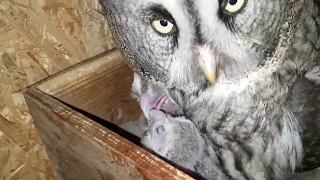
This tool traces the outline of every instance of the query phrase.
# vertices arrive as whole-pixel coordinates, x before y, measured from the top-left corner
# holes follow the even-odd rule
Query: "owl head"
[[[196,94],[207,87],[219,82],[227,81],[241,76],[252,70],[257,70],[265,58],[272,55],[279,42],[282,33],[281,29],[286,20],[291,17],[290,10],[295,6],[304,2],[304,0],[270,0],[266,1],[256,0],[170,0],[99,0],[106,13],[107,20],[117,45],[123,52],[133,70],[150,81],[168,89],[180,90],[187,94]]]

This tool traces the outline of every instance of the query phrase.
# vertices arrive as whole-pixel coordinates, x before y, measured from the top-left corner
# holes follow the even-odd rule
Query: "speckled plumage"
[[[221,171],[216,157],[210,157],[211,151],[213,151],[210,146],[206,145],[206,137],[202,137],[200,132],[192,121],[189,120],[184,117],[178,117],[166,116],[162,111],[156,110],[152,110],[151,113],[153,114],[162,113],[163,118],[158,118],[162,115],[156,115],[155,114],[156,118],[152,118],[146,134],[142,137],[141,141],[143,145],[152,150],[163,157],[184,168],[194,172],[206,179],[227,180],[231,179]]]
[[[261,179],[280,178],[293,171],[299,166],[304,154],[303,147],[306,151],[304,162],[306,168],[317,165],[316,159],[309,159],[316,154],[310,149],[315,143],[320,145],[319,134],[320,118],[318,89],[320,80],[318,67],[320,60],[320,22],[319,7],[310,0],[272,0],[268,1],[248,0],[245,7],[239,14],[230,16],[224,13],[221,8],[222,0],[218,1],[195,0],[175,1],[139,0],[135,1],[123,0],[101,0],[102,6],[106,9],[108,22],[118,46],[122,49],[133,69],[151,83],[161,86],[186,113],[187,118],[195,122],[202,133],[206,134],[210,140],[224,172],[236,179]],[[197,47],[204,44],[209,45],[213,52],[213,58],[217,65],[217,78],[215,84],[210,85],[202,72],[197,60],[198,56]],[[176,28],[173,34],[165,37],[158,34],[152,29],[150,22],[160,16],[168,16],[167,12],[174,20]],[[303,145],[301,141],[302,134]]]

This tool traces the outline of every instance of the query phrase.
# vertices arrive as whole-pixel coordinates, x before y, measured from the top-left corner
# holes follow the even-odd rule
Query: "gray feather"
[[[197,173],[203,177],[207,179],[228,180],[230,178],[224,174],[219,166],[219,161],[215,158],[213,154],[214,154],[213,150],[210,150],[210,146],[207,146],[204,138],[200,133],[196,126],[189,120],[182,117],[178,117],[174,118],[169,115],[168,119],[159,120],[151,124],[148,131],[141,141],[146,147],[152,150],[163,157],[184,168],[192,171]],[[161,132],[159,132],[159,128],[163,128]],[[213,153],[209,153],[208,151],[213,152]]]

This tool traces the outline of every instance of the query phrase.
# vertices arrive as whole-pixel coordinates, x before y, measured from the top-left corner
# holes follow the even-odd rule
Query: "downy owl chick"
[[[183,115],[184,113],[181,108],[170,99],[164,90],[160,87],[152,83],[149,83],[146,81],[136,73],[134,73],[133,76],[133,80],[131,93],[133,98],[137,100],[140,104],[140,106],[146,118],[149,119],[149,113],[151,109],[160,109],[168,114],[175,116]]]
[[[193,122],[189,120],[184,117],[175,117],[167,116],[163,111],[157,110],[150,110],[150,124],[148,130],[143,138],[142,137],[141,143],[161,156],[180,166],[196,173],[206,179],[211,180],[217,179],[218,180],[229,180],[230,178],[221,171],[221,168],[218,168],[218,161],[214,155],[210,155],[209,149],[204,138]]]
[[[317,93],[313,93],[318,86],[309,82],[314,89],[309,89],[309,95],[304,93],[304,86],[299,85],[300,81],[310,81],[304,77],[319,66],[320,30],[319,8],[312,0],[272,0],[268,1],[248,0],[220,0],[216,1],[198,0],[173,1],[169,0],[158,1],[152,0],[99,0],[105,10],[109,25],[118,47],[121,48],[133,70],[150,82],[158,85],[182,108],[188,118],[198,125],[202,134],[207,135],[219,158],[224,172],[237,179],[259,179],[282,178],[295,169],[300,164],[303,154],[300,128],[302,127],[303,135],[309,134],[309,130],[319,126],[320,119],[314,119],[317,115],[310,116],[312,109],[319,110]],[[318,136],[320,131],[313,131],[313,137]],[[317,121],[310,127],[306,122]],[[319,79],[316,72],[312,77]],[[310,101],[311,93],[314,100]],[[313,144],[320,144],[319,140]],[[303,143],[305,147],[310,144]],[[301,92],[297,94],[292,92]]]
[[[133,80],[131,92],[132,97],[137,100],[138,103],[140,103],[140,106],[143,112],[143,114],[140,118],[136,123],[138,127],[141,132],[145,132],[147,129],[149,121],[148,122],[149,117],[149,113],[151,109],[160,109],[165,112],[174,116],[177,116],[185,114],[184,113],[179,106],[174,103],[169,98],[166,94],[165,91],[156,85],[149,83],[146,81],[136,73],[134,73],[133,76]]]

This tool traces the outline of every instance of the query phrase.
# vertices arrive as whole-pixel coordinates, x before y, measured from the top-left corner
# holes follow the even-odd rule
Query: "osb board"
[[[23,179],[25,180],[50,179],[54,178],[50,164],[45,150],[36,131],[31,117],[22,94],[22,90],[34,83],[67,67],[114,47],[113,42],[107,26],[104,17],[93,9],[97,6],[95,1],[85,0],[70,0],[66,1],[60,0],[2,0],[0,3],[0,179]]]

